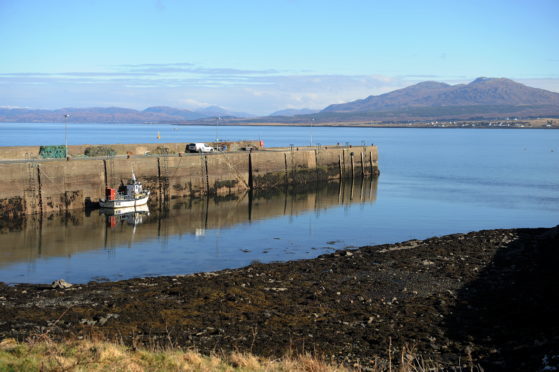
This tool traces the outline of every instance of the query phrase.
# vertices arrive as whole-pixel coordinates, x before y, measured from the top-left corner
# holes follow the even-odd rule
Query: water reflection
[[[366,178],[340,183],[325,183],[312,188],[277,190],[273,192],[258,192],[222,197],[174,200],[165,205],[152,205],[129,210],[98,210],[60,215],[55,214],[31,216],[20,220],[0,220],[0,279],[9,282],[28,281],[30,278],[5,278],[10,266],[21,263],[39,264],[49,258],[62,257],[72,258],[79,253],[100,250],[108,251],[124,247],[134,248],[136,244],[143,243],[148,244],[152,241],[187,235],[195,237],[204,237],[208,231],[233,228],[237,225],[245,225],[255,221],[275,218],[283,216],[293,216],[310,211],[318,213],[334,206],[375,202],[377,191],[377,179]],[[250,237],[239,237],[238,244],[243,245],[242,240]]]
[[[142,223],[144,219],[144,216],[149,216],[150,213],[148,205],[145,204],[140,206],[120,208],[116,209],[106,208],[101,208],[99,211],[100,214],[106,216],[106,222],[107,226],[111,228],[115,228],[119,224],[125,223],[132,226],[135,226]]]

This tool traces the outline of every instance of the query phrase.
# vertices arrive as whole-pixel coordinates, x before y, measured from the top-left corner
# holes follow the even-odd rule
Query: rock
[[[55,289],[64,289],[69,288],[73,286],[72,284],[67,282],[63,279],[58,279],[60,280],[54,280],[56,281],[52,282],[51,287]]]
[[[262,288],[267,291],[271,291],[280,292],[287,291],[287,288],[280,287],[278,288],[272,287],[274,288]]]
[[[117,314],[108,313],[105,317],[101,317],[98,322],[100,326],[101,325],[102,326],[107,323],[108,320],[112,318],[116,318],[115,319],[119,317],[119,315]]]
[[[83,324],[92,326],[98,323],[96,322],[98,321],[83,318],[83,319],[80,320],[80,324]]]

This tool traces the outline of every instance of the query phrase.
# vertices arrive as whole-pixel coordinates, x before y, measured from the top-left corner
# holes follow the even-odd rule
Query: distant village
[[[559,119],[550,119],[546,118],[530,119],[507,118],[502,120],[478,120],[456,121],[449,120],[447,121],[442,120],[434,121],[413,121],[405,123],[401,123],[393,122],[389,123],[385,122],[371,124],[374,126],[379,126],[400,127],[404,126],[411,127],[422,127],[445,128],[538,128],[559,129]]]

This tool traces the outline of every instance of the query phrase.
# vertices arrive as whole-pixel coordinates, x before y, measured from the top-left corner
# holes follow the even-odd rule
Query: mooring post
[[[364,162],[364,154],[365,153],[361,152],[361,169],[362,177],[366,176],[365,175]]]
[[[207,156],[205,155],[202,156],[203,162],[203,167],[205,174],[206,196],[207,194],[208,196],[210,191],[209,178],[209,174],[208,167]]]
[[[288,166],[287,153],[284,153],[284,157],[285,171],[285,184],[288,185],[289,176],[288,171]]]
[[[43,204],[42,191],[41,173],[40,164],[37,164],[37,178],[38,188],[39,210],[41,215],[41,219],[44,212]]]
[[[315,158],[315,166],[316,180],[318,183],[319,177],[319,163],[318,146],[317,149],[314,150]]]
[[[108,186],[108,182],[107,167],[107,159],[103,159],[104,173],[104,178],[105,188],[109,187]]]
[[[343,155],[339,154],[339,174],[340,182],[343,178],[343,174],[342,161],[342,156]]]
[[[354,177],[354,152],[352,152],[350,153],[351,169],[351,176],[353,180]]]
[[[248,171],[249,185],[248,185],[250,190],[252,190],[254,188],[253,181],[253,175],[252,158],[252,154],[250,151],[248,154]]]

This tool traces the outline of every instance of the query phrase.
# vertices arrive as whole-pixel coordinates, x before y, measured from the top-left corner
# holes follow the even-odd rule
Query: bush
[[[151,150],[151,154],[165,155],[170,154],[174,154],[175,152],[170,150],[169,148],[165,147],[158,146],[157,148],[152,151]]]
[[[113,149],[109,147],[103,146],[95,146],[91,147],[87,147],[84,152],[84,155],[89,157],[104,156],[112,156],[116,155],[116,151]]]

